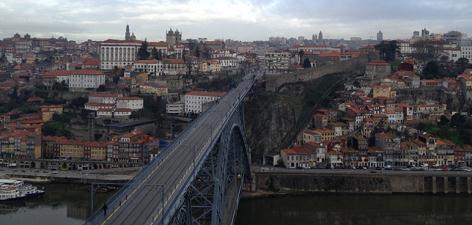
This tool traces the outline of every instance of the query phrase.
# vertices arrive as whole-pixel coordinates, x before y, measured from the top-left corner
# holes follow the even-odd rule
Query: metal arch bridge
[[[194,224],[229,225],[233,224],[239,200],[240,194],[244,184],[250,179],[249,156],[249,149],[246,142],[244,128],[243,99],[248,94],[255,82],[256,75],[247,74],[239,84],[191,124],[173,144],[141,170],[140,173],[105,203],[106,206],[97,211],[86,221],[86,225],[129,225],[154,224],[158,225],[181,224]]]

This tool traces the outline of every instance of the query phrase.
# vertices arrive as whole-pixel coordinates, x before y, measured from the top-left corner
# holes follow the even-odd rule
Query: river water
[[[365,225],[468,225],[472,224],[472,197],[461,195],[367,195],[342,195],[321,194],[317,195],[289,196],[258,199],[249,199],[241,200],[236,221],[236,225]],[[82,224],[90,212],[90,201],[89,186],[69,184],[49,184],[36,186],[44,186],[47,194],[38,198],[22,200],[6,203],[0,203],[0,225],[69,225]],[[97,206],[101,205],[106,198],[113,193],[97,193]]]

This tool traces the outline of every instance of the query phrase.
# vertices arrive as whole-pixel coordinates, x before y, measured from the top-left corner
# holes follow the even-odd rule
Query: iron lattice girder
[[[234,113],[221,133],[217,142],[212,148],[210,153],[202,165],[197,175],[187,190],[183,203],[177,211],[170,222],[170,224],[216,225],[222,225],[223,222],[232,220],[225,219],[225,217],[233,217],[235,213],[236,207],[227,204],[237,204],[237,201],[227,201],[237,196],[239,197],[239,193],[243,184],[242,180],[238,181],[241,178],[247,178],[250,176],[249,172],[248,149],[244,134],[243,118],[242,107],[238,107],[238,111]],[[233,211],[229,212],[223,209],[230,207]]]

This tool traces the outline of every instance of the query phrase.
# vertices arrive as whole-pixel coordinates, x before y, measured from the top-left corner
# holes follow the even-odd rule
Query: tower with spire
[[[131,40],[130,29],[129,31],[129,26],[127,23],[125,35],[125,40]]]
[[[320,31],[318,36],[318,40],[322,41],[323,40],[323,36],[322,31]]]

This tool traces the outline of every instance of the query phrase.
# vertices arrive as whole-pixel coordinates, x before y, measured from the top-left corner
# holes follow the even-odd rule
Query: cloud
[[[138,38],[154,40],[163,39],[165,30],[171,27],[177,28],[183,32],[185,38],[194,38],[198,37],[242,39],[247,40],[266,39],[270,36],[308,36],[321,30],[329,38],[348,38],[352,36],[373,37],[378,30],[384,31],[386,38],[405,38],[410,36],[412,31],[427,27],[433,32],[445,32],[449,30],[459,30],[471,34],[472,0],[414,0],[381,1],[377,0],[212,0],[146,0],[142,1],[120,0],[34,0],[1,0],[0,6],[0,37],[7,37],[17,32],[46,37],[54,35],[63,35],[71,39],[85,40],[91,38],[95,39],[122,38],[126,24],[130,24],[132,30]]]

